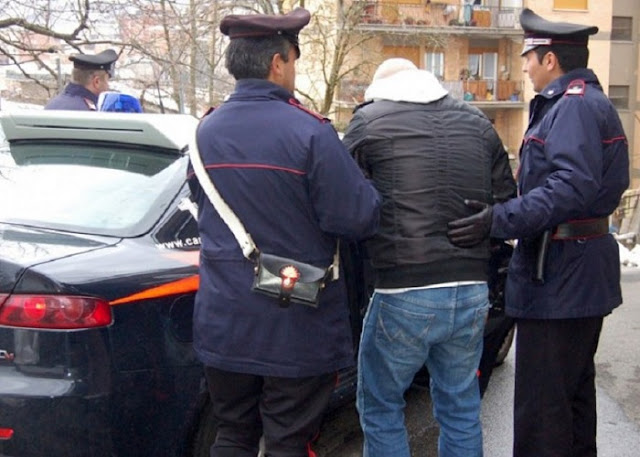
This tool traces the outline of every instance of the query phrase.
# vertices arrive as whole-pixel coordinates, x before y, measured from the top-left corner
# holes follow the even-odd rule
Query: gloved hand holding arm
[[[470,208],[478,210],[477,214],[449,222],[447,235],[451,243],[459,247],[467,248],[472,247],[480,243],[488,237],[490,233],[492,221],[492,205],[475,200],[465,200],[465,204]]]

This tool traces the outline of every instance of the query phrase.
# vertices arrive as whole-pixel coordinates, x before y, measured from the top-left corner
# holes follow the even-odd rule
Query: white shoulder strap
[[[197,145],[195,135],[189,146],[189,154],[192,166],[202,188],[214,207],[233,234],[242,250],[244,256],[248,259],[253,261],[259,251],[252,239],[237,216],[227,204],[217,190],[205,168],[203,163]],[[331,279],[336,281],[339,277],[339,240],[337,240],[336,250],[331,267]]]
[[[197,145],[195,135],[189,146],[189,154],[194,171],[202,188],[214,207],[233,234],[242,250],[244,256],[249,260],[253,259],[258,250],[249,233],[247,232],[242,223],[220,195],[207,172],[202,161]]]

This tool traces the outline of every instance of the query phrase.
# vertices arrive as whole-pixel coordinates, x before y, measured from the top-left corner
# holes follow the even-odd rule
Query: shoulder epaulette
[[[307,113],[324,123],[331,123],[330,119],[305,107],[299,102],[294,98],[290,98],[288,101],[289,104]]]
[[[576,79],[569,83],[565,92],[565,95],[584,95],[586,88],[586,84],[584,80],[580,79]]]
[[[97,109],[96,105],[95,104],[91,99],[84,97],[82,98],[90,111],[96,111]]]
[[[217,108],[212,106],[208,108],[206,112],[202,115],[201,119],[205,117],[211,113]]]

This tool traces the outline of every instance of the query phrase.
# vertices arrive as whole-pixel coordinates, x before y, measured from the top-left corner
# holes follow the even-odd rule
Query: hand
[[[451,243],[459,247],[467,248],[472,247],[480,243],[489,236],[492,222],[492,206],[482,202],[474,200],[465,200],[465,204],[470,208],[478,210],[477,213],[465,218],[458,219],[448,223],[448,230],[447,235]]]

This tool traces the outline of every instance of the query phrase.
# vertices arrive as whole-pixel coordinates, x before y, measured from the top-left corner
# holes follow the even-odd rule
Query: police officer
[[[377,230],[380,199],[373,186],[368,182],[346,150],[328,120],[303,108],[294,96],[296,61],[300,55],[298,33],[311,19],[308,11],[299,7],[287,15],[228,15],[221,21],[220,31],[231,39],[226,54],[226,67],[238,82],[229,98],[201,121],[197,134],[197,145],[209,175],[224,200],[241,221],[260,251],[321,267],[331,265],[338,235],[352,240],[370,236]],[[354,363],[344,276],[325,285],[317,308],[294,303],[282,308],[277,299],[251,291],[255,265],[245,258],[234,236],[203,192],[197,178],[190,174],[189,182],[199,208],[198,223],[202,241],[200,257],[200,285],[194,308],[194,348],[204,367],[214,415],[219,425],[216,439],[211,449],[211,457],[256,457],[260,438],[263,434],[268,457],[300,457],[308,455],[309,442],[317,435],[322,415],[336,383],[336,372]]]
[[[48,102],[44,109],[55,110],[75,110],[96,111],[99,93],[109,90],[109,80],[113,76],[114,64],[118,57],[117,53],[112,48],[95,55],[78,54],[69,57],[74,64],[72,75],[72,80],[61,93]]]
[[[519,197],[490,207],[472,201],[467,204],[480,212],[450,224],[449,239],[462,246],[471,246],[488,236],[520,239],[510,264],[506,290],[506,312],[517,319],[514,431],[514,457],[553,456],[596,457],[596,411],[594,358],[604,317],[622,303],[618,244],[608,232],[608,216],[613,213],[629,183],[628,143],[617,112],[605,94],[594,72],[587,68],[589,36],[598,32],[597,27],[547,21],[528,9],[524,9],[519,20],[525,33],[523,70],[528,74],[538,95],[531,101],[529,123],[521,148],[518,178]]]

